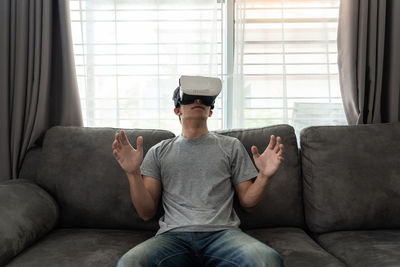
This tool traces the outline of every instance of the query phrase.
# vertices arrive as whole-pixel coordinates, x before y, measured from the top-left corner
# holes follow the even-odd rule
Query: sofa
[[[317,126],[304,129],[298,139],[293,128],[288,125],[278,125],[260,128],[223,130],[218,133],[235,137],[241,141],[251,156],[250,147],[255,144],[263,152],[271,135],[281,136],[285,149],[284,162],[271,180],[266,196],[252,213],[243,212],[235,198],[234,207],[241,220],[241,229],[280,252],[286,267],[400,266],[400,123],[351,126]],[[0,182],[0,266],[115,266],[119,258],[131,248],[154,235],[158,227],[158,219],[163,212],[161,206],[155,218],[145,222],[139,218],[130,200],[128,180],[113,157],[111,145],[117,129],[112,128],[66,127],[56,126],[47,131],[42,145],[31,149],[26,156],[20,170],[19,179]],[[166,130],[144,129],[126,129],[127,136],[135,147],[136,136],[142,135],[144,139],[144,152],[161,140],[174,137],[173,133]]]

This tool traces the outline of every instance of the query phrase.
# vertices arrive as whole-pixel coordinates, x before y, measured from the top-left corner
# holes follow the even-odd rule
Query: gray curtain
[[[338,57],[339,73],[342,96],[346,115],[349,124],[358,124],[392,122],[399,121],[400,113],[400,0],[341,0],[338,34]]]
[[[68,0],[0,0],[0,7],[0,146],[0,180],[13,179],[18,177],[18,171],[28,149],[40,141],[47,129],[54,125],[82,125],[82,117],[75,72],[71,35]]]

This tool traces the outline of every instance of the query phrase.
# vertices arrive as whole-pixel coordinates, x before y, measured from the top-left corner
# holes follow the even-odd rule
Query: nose
[[[198,104],[202,104],[202,103],[201,99],[195,99],[194,103]]]

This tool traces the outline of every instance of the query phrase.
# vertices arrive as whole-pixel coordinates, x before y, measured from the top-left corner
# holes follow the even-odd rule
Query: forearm
[[[130,187],[130,192],[131,200],[138,214],[142,219],[146,221],[152,218],[155,214],[157,210],[157,204],[149,192],[146,188],[143,181],[142,175],[139,172],[134,174],[127,174],[128,179]]]
[[[260,173],[259,173],[256,179],[247,189],[242,200],[241,201],[241,205],[245,210],[250,212],[251,211],[258,205],[265,196],[267,191],[268,186],[270,177],[265,176]]]

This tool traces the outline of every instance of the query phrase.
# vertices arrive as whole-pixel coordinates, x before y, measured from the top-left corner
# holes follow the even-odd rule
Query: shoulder
[[[162,149],[171,145],[175,142],[178,137],[179,136],[176,136],[174,137],[160,141],[160,142],[152,146],[150,149],[157,150]]]
[[[243,145],[240,140],[235,137],[230,136],[217,133],[213,133],[213,137],[221,150],[226,154],[227,154],[229,158],[239,150],[243,147]]]
[[[226,148],[230,147],[241,146],[242,144],[238,138],[230,136],[221,134],[219,133],[213,133],[213,137],[224,147]]]
[[[177,138],[178,137],[175,137],[171,138],[163,140],[156,144],[151,147],[148,152],[154,153],[156,154],[160,154],[164,152],[166,150],[172,146]]]
[[[216,139],[222,142],[230,143],[241,142],[235,137],[234,137],[218,133],[214,132],[212,132],[212,136]]]

